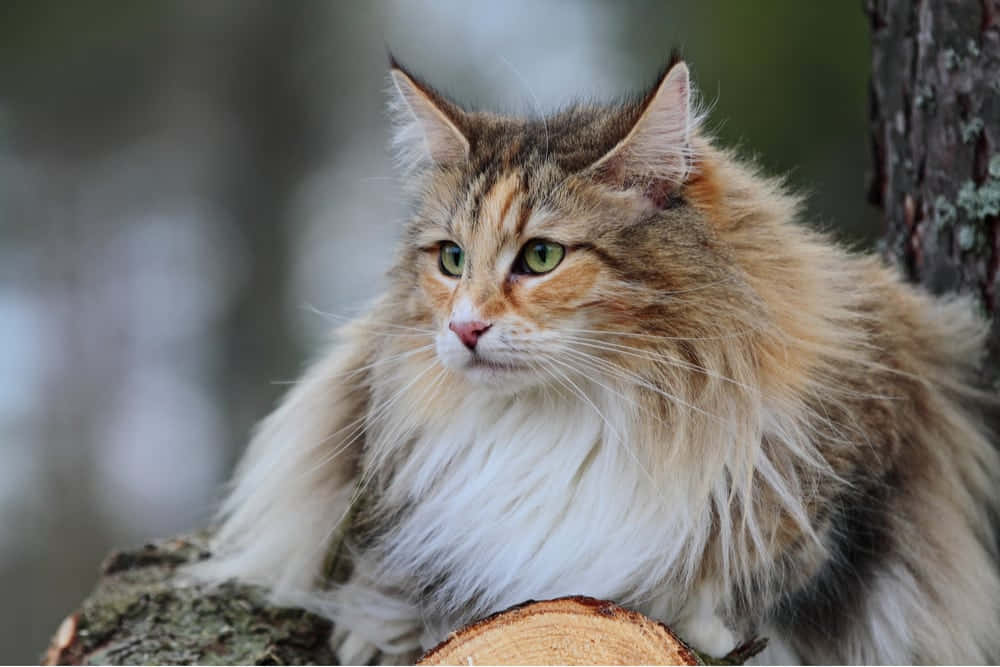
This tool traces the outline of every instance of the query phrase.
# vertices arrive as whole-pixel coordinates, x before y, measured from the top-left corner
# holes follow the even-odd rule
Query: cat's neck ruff
[[[651,448],[642,444],[641,416],[623,395],[613,395],[591,383],[579,380],[572,396],[568,390],[536,390],[505,398],[486,392],[471,392],[449,411],[414,429],[409,454],[396,468],[384,498],[406,503],[407,509],[383,539],[380,557],[385,577],[427,587],[433,592],[424,596],[427,616],[448,625],[461,616],[476,617],[528,599],[585,593],[646,609],[662,601],[666,583],[679,604],[687,587],[668,585],[688,583],[711,532],[711,512],[689,506],[692,497],[680,473],[672,480],[654,472],[644,458]]]

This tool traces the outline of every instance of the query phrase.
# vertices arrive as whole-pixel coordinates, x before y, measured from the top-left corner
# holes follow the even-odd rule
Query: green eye
[[[455,243],[448,242],[441,245],[440,249],[439,264],[441,271],[445,274],[451,276],[461,276],[464,264],[464,251]]]
[[[523,247],[519,263],[515,267],[518,272],[524,273],[541,274],[546,273],[556,268],[564,257],[565,251],[564,247],[557,243],[541,240],[531,240]]]

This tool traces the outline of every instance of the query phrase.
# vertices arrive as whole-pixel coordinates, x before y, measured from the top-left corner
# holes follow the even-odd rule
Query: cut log
[[[649,664],[660,665],[703,665],[700,657],[663,624],[609,602],[585,597],[570,597],[519,605],[454,632],[443,642],[425,654],[418,664],[425,665],[524,664],[537,665]]]
[[[273,606],[260,588],[230,582],[216,587],[182,584],[175,576],[178,568],[208,556],[207,540],[203,534],[169,540],[130,551],[113,553],[104,563],[101,578],[94,593],[62,623],[42,659],[42,664],[118,664],[335,664],[335,657],[329,647],[330,622],[302,610]]]

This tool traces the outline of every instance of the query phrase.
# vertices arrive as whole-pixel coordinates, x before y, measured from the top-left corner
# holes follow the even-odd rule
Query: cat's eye
[[[439,263],[439,267],[444,274],[451,276],[461,276],[464,265],[464,252],[461,247],[454,243],[450,242],[445,242],[440,246]]]
[[[566,249],[560,244],[535,238],[525,244],[514,267],[515,272],[531,274],[541,274],[549,272],[556,268],[563,259]]]

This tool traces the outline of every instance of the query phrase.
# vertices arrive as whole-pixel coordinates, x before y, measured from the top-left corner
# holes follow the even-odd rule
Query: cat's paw
[[[340,665],[367,665],[376,663],[376,658],[380,657],[380,652],[377,646],[361,635],[346,628],[336,627],[330,637],[330,645]]]
[[[717,658],[727,655],[739,646],[739,639],[725,624],[721,619],[714,615],[704,615],[676,623],[675,629],[681,638],[700,653]]]
[[[399,652],[387,652],[382,650],[375,644],[359,633],[343,628],[338,627],[332,633],[330,639],[330,645],[340,665],[413,665],[419,658],[422,652],[418,649],[403,649]]]

